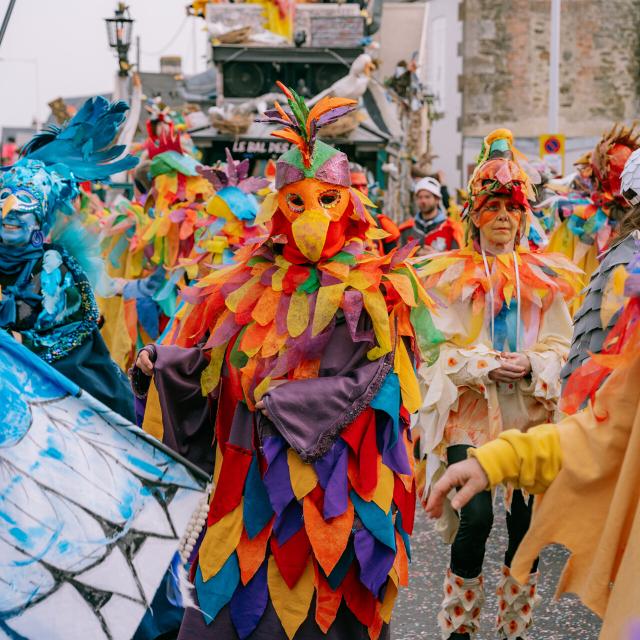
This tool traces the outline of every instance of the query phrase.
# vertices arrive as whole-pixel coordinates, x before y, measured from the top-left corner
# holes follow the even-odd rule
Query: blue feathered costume
[[[0,173],[0,328],[12,332],[24,345],[107,406],[132,421],[134,417],[132,398],[126,378],[111,358],[99,331],[99,312],[91,285],[79,261],[63,246],[46,242],[57,217],[74,213],[73,201],[78,194],[78,183],[86,181],[107,181],[111,175],[134,167],[138,160],[126,154],[124,146],[112,145],[128,108],[125,102],[109,103],[103,96],[88,100],[64,128],[51,127],[35,136],[26,146],[18,162]]]

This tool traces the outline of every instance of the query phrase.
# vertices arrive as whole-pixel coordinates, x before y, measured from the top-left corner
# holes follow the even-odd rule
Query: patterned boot
[[[448,568],[444,583],[444,598],[438,617],[438,623],[442,633],[443,640],[451,638],[470,638],[478,631],[481,608],[485,600],[483,576],[479,576],[472,579],[465,579],[454,574]]]
[[[499,637],[505,640],[529,640],[528,632],[532,624],[533,611],[541,599],[537,592],[538,572],[530,575],[526,584],[522,585],[513,578],[508,567],[503,566],[502,575],[497,587],[498,603],[498,614],[496,622],[496,627]]]

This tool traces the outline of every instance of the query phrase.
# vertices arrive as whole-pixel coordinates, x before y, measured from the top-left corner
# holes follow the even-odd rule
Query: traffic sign
[[[558,177],[564,174],[565,146],[565,136],[561,134],[545,134],[540,136],[539,140],[540,150],[540,158],[552,168]]]

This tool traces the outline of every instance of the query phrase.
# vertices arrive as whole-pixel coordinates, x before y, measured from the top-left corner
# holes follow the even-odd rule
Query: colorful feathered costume
[[[52,127],[37,135],[27,144],[19,161],[0,174],[0,206],[3,210],[0,228],[0,285],[3,289],[0,304],[0,328],[19,334],[24,345],[92,395],[129,419],[133,419],[133,406],[124,376],[111,359],[99,331],[99,312],[91,285],[81,264],[65,246],[47,243],[57,218],[63,215],[75,215],[74,203],[80,181],[105,181],[113,174],[133,167],[138,162],[130,156],[123,156],[124,147],[111,145],[125,116],[127,105],[122,102],[110,104],[105,98],[97,97],[87,101],[70,122],[63,128]],[[23,231],[30,235],[20,238]]]
[[[563,220],[552,234],[547,250],[551,252],[560,252],[567,256],[590,277],[599,264],[599,256],[608,249],[615,237],[618,224],[630,206],[621,193],[621,176],[625,163],[633,151],[639,147],[640,136],[634,127],[629,128],[623,125],[617,125],[604,134],[594,149],[583,161],[589,165],[582,165],[582,175],[589,177],[590,189],[588,194],[573,193],[570,198],[561,200],[559,213]],[[575,313],[584,300],[577,296],[572,305],[572,312]]]
[[[477,447],[496,438],[505,428],[523,429],[553,419],[560,393],[559,375],[568,350],[572,326],[566,303],[579,289],[581,271],[562,256],[534,252],[529,249],[528,232],[532,191],[529,179],[514,153],[511,131],[500,129],[487,136],[480,158],[470,182],[467,209],[470,220],[468,245],[462,249],[438,255],[417,270],[427,290],[440,304],[433,321],[446,338],[437,361],[418,369],[425,392],[418,420],[421,455],[427,458],[424,482],[424,495],[443,466],[466,457],[468,447]],[[490,494],[480,495],[460,517],[449,509],[438,524],[446,540],[452,544],[451,565],[445,581],[445,598],[438,620],[444,640],[455,633],[466,639],[476,634],[484,596],[482,570],[485,545],[493,518]],[[498,627],[499,636],[511,639],[524,635],[531,622],[531,608],[535,598],[523,595],[512,601],[502,599]],[[514,216],[514,246],[510,252],[494,255],[485,250],[481,228],[492,223],[497,215]],[[517,537],[514,531],[525,529],[531,512],[520,492],[506,499],[511,511],[509,523],[510,550],[506,553],[501,588],[508,584],[508,566]],[[524,354],[530,363],[530,373],[512,381],[495,381],[489,374],[503,365],[503,352]],[[496,200],[505,203],[505,214],[494,212]],[[523,615],[519,607],[526,603],[529,615]],[[535,592],[535,577],[528,586]]]
[[[190,303],[176,328],[176,345],[149,348],[156,365],[147,398],[146,428],[205,468],[213,469],[215,483],[206,528],[193,548],[192,576],[200,609],[187,610],[179,638],[187,639],[268,637],[273,640],[386,637],[397,589],[406,584],[415,499],[409,421],[420,402],[413,361],[432,352],[439,338],[431,322],[429,299],[400,251],[381,257],[364,250],[368,239],[380,236],[361,196],[350,187],[348,157],[317,139],[317,130],[355,108],[353,101],[336,98],[321,100],[310,110],[294,92],[282,87],[289,105],[267,112],[267,121],[285,126],[274,134],[295,143],[277,162],[276,193],[265,199],[259,217],[271,230],[267,240],[239,251],[236,265],[212,272],[184,294]],[[136,368],[132,373],[134,388],[143,396],[150,381]]]

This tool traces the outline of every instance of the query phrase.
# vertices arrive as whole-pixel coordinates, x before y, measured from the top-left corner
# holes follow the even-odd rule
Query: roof
[[[338,145],[356,145],[362,149],[367,148],[374,150],[384,148],[392,137],[389,132],[390,128],[384,120],[380,111],[376,105],[375,99],[367,92],[361,108],[364,118],[357,128],[345,136],[340,138],[330,140],[331,143]],[[237,136],[219,131],[213,127],[189,132],[194,142],[198,147],[210,147],[219,142],[229,143],[239,140],[264,141],[273,141],[275,147],[277,143],[271,134],[274,130],[273,126],[268,124],[253,122],[246,133]],[[319,136],[326,140],[323,136],[321,131]],[[281,153],[280,149],[273,153]]]

